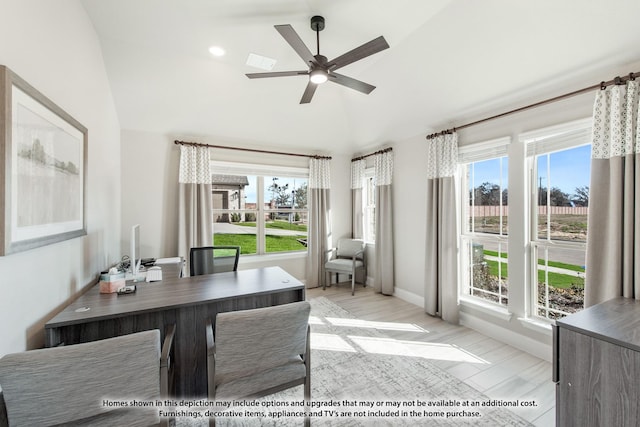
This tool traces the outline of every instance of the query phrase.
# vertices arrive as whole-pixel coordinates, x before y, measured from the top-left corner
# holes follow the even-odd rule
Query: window
[[[506,156],[507,138],[460,149],[462,201],[463,210],[461,230],[461,259],[462,273],[461,294],[471,296],[502,305],[508,304],[508,288],[507,281],[508,275],[507,240],[508,232],[508,160]]]
[[[374,243],[375,241],[375,185],[374,172],[372,168],[365,169],[365,175],[363,189],[363,205],[364,209],[363,216],[364,238],[365,242]]]
[[[582,309],[584,304],[585,261],[589,202],[591,119],[587,119],[522,134],[512,144],[508,138],[459,147],[461,203],[459,288],[462,302],[484,308],[500,317],[514,313],[523,313],[521,320],[525,326],[533,328]]]
[[[299,168],[285,168],[212,162],[212,169],[216,172],[212,176],[213,223],[213,245],[240,245],[242,255],[257,254],[265,254],[306,251],[308,219],[307,199],[308,177],[308,170]]]
[[[532,178],[530,194],[531,218],[531,274],[532,314],[552,320],[583,309],[584,304],[584,287],[590,169],[590,128],[588,123],[580,122],[563,129],[548,130],[546,134],[526,140],[528,157]]]

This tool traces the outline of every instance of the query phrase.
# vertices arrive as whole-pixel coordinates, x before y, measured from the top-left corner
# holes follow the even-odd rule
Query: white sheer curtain
[[[589,206],[585,294],[585,306],[590,306],[618,296],[640,299],[640,141],[637,137],[640,133],[639,107],[640,97],[638,81],[630,80],[624,85],[614,85],[598,92],[594,106],[591,175]]]
[[[364,212],[363,199],[363,187],[366,165],[366,160],[360,159],[351,162],[351,189],[352,211],[352,237],[355,239],[362,239],[364,236],[364,229],[363,216]]]
[[[385,152],[376,154],[374,158],[375,188],[375,258],[374,281],[374,291],[387,295],[394,295],[394,252],[393,229],[393,203],[392,196],[393,154],[390,150]]]
[[[330,159],[318,158],[311,158],[309,166],[308,201],[309,213],[308,238],[307,240],[308,254],[306,265],[306,284],[307,288],[322,286],[325,280],[324,265],[327,260],[328,252],[331,247],[330,237],[331,233],[330,210]]]
[[[207,147],[186,146],[182,145],[180,149],[181,153],[179,171],[179,215],[178,246],[179,254],[185,258],[186,275],[189,275],[189,252],[191,247],[206,246],[212,245],[212,220],[211,177],[209,151]]]
[[[450,323],[458,324],[458,296],[457,243],[458,239],[457,226],[457,203],[455,178],[457,167],[457,133],[441,135],[429,140],[427,166],[427,203],[426,212],[427,216],[426,255],[425,309],[428,314],[438,316]]]

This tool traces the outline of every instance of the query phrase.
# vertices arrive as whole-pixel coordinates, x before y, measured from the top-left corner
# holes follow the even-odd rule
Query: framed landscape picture
[[[6,67],[0,65],[0,151],[2,159],[0,166],[0,198],[1,236],[0,256],[27,250],[81,236],[86,234],[86,216],[85,201],[86,189],[87,129],[50,100]]]

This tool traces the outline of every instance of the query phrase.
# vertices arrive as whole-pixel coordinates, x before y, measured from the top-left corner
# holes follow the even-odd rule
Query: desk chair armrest
[[[168,397],[169,393],[169,372],[171,368],[171,354],[175,334],[176,324],[172,324],[167,328],[161,352],[160,364],[161,396],[164,397]]]
[[[215,344],[213,331],[213,327],[211,319],[208,319],[206,323],[206,330],[207,352],[207,372],[208,394],[209,399],[215,399]]]
[[[355,273],[356,263],[358,260],[362,260],[364,263],[364,255],[365,257],[364,251],[358,251],[354,253],[352,257],[352,268]]]

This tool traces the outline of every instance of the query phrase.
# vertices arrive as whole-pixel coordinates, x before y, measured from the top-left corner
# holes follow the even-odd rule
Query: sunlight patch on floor
[[[354,319],[327,317],[326,320],[335,326],[367,328],[400,331],[423,332],[430,332],[414,324],[393,322],[382,322]]]
[[[482,364],[488,364],[489,362],[472,354],[454,345],[401,340],[397,340],[388,338],[364,337],[360,336],[349,336],[348,338],[368,353],[418,357],[427,359]]]
[[[322,319],[316,316],[312,316],[312,314],[309,318],[309,322],[307,322],[311,325],[324,325],[325,323]]]
[[[349,352],[354,353],[358,351],[346,341],[346,340],[339,336],[334,334],[311,333],[310,344],[311,349],[320,350],[332,351]]]

